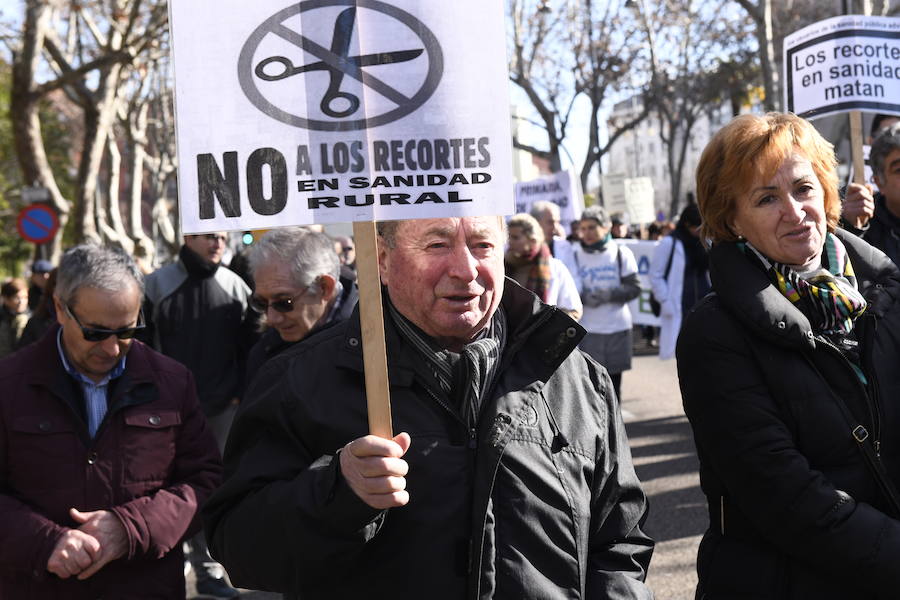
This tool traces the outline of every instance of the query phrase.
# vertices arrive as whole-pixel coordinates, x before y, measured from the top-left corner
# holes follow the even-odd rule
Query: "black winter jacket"
[[[182,363],[190,369],[195,378],[201,407],[208,418],[220,414],[234,399],[243,396],[247,354],[258,338],[259,315],[249,308],[250,289],[236,274],[225,267],[210,263],[183,245],[177,261],[154,272],[146,278],[144,312],[147,326],[140,338],[158,351]]]
[[[885,253],[896,265],[900,265],[900,218],[894,216],[887,207],[884,196],[880,193],[875,193],[875,211],[866,228],[859,230],[848,226],[849,231],[863,238],[867,242]]]
[[[870,434],[866,443],[880,443],[881,459],[894,483],[900,483],[900,275],[886,255],[854,236],[839,230],[869,307],[854,325],[868,385],[864,386],[845,357],[825,339],[812,333],[809,320],[771,285],[765,273],[749,261],[734,243],[717,244],[710,253],[711,275],[714,292],[698,305],[683,326],[677,349],[678,369],[685,409],[693,428],[700,461],[701,485],[709,503],[710,526],[700,545],[698,599],[798,600],[895,599],[900,597],[900,521],[888,516],[890,509],[851,432],[859,424]],[[855,418],[849,424],[837,403],[841,398]]]
[[[424,382],[434,380],[423,360],[397,334],[390,319],[385,320],[394,430],[410,432],[413,441],[407,454],[409,505],[384,511],[372,509],[360,501],[341,477],[336,452],[350,441],[367,433],[359,316],[314,335],[269,361],[258,375],[238,415],[227,446],[228,479],[204,509],[210,552],[226,567],[235,585],[275,591],[294,591],[303,599],[426,597],[430,599],[535,598],[651,599],[643,582],[654,543],[640,530],[648,505],[635,475],[617,401],[604,368],[575,348],[584,331],[559,309],[540,304],[534,295],[507,279],[503,302],[511,329],[495,389],[484,403],[477,431],[470,432],[457,413],[441,403]]]
[[[284,341],[275,328],[269,328],[263,332],[259,339],[249,352],[247,362],[245,382],[249,386],[266,361],[290,348],[301,340],[294,342]],[[342,274],[340,281],[342,289],[338,308],[325,322],[311,330],[306,337],[314,334],[324,327],[329,327],[347,319],[352,315],[359,298],[357,287],[354,280],[346,279]]]

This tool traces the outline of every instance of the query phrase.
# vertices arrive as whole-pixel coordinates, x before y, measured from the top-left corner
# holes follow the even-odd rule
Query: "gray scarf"
[[[507,327],[505,314],[500,306],[476,340],[464,346],[460,353],[455,353],[440,347],[435,341],[397,311],[393,304],[388,302],[389,312],[402,337],[414,347],[425,358],[435,375],[446,400],[458,409],[472,428],[476,424],[482,401],[494,383],[505,344]]]

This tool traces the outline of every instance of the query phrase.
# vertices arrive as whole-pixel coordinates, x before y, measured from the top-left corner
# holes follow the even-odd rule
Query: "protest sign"
[[[560,207],[560,221],[566,232],[571,222],[579,219],[584,209],[584,199],[580,179],[573,170],[566,170],[529,181],[515,183],[515,213],[529,213],[536,202],[543,201],[552,202]]]
[[[602,185],[605,207],[609,214],[620,212],[628,215],[630,224],[645,224],[653,222],[655,218],[655,211],[654,192],[651,179],[647,177],[627,178],[621,174],[603,175]]]
[[[360,311],[370,431],[384,438],[392,435],[374,220],[509,214],[513,208],[511,144],[503,5],[499,0],[457,0],[449,4],[422,0],[255,0],[171,0],[169,6],[175,80],[181,226],[186,234],[335,222],[354,222],[359,276]]]
[[[852,110],[865,110],[900,115],[900,18],[849,15],[827,19],[808,26],[786,37],[784,41],[785,97],[787,110],[807,119]]]
[[[454,216],[505,214],[512,212],[512,170],[503,7],[499,1],[459,0],[448,4],[413,0],[311,0],[303,1],[173,0],[170,8],[176,85],[180,209],[184,233],[253,229],[302,224]]]
[[[626,239],[617,239],[616,242],[626,245],[633,252],[638,268],[638,275],[642,291],[638,297],[629,302],[629,309],[631,313],[633,325],[644,325],[659,326],[660,321],[658,317],[653,314],[649,303],[650,294],[652,289],[649,277],[653,256],[658,241]]]

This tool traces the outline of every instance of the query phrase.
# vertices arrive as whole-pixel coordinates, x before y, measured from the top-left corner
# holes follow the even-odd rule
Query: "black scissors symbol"
[[[346,117],[355,113],[361,104],[358,96],[340,90],[346,70],[339,67],[334,67],[322,61],[296,66],[287,58],[282,56],[273,56],[258,63],[255,69],[256,76],[266,81],[277,81],[302,73],[313,71],[328,71],[330,78],[328,87],[320,103],[320,109],[324,114],[334,118]],[[331,51],[341,66],[352,65],[358,68],[411,61],[421,55],[425,49],[408,50],[349,57],[350,44],[355,23],[356,6],[342,11],[335,22]],[[283,69],[276,73],[266,72],[266,67],[273,64],[281,65]],[[334,105],[334,101],[346,101],[349,105],[342,110]]]

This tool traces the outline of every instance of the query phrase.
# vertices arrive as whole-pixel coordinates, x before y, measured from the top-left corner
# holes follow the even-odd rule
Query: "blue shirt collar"
[[[88,384],[92,386],[99,387],[107,384],[110,380],[121,376],[125,369],[126,361],[126,356],[124,355],[100,382],[95,382],[86,376],[69,363],[62,345],[61,338],[63,329],[61,326],[57,334],[57,346],[60,358],[66,372],[80,382]]]

